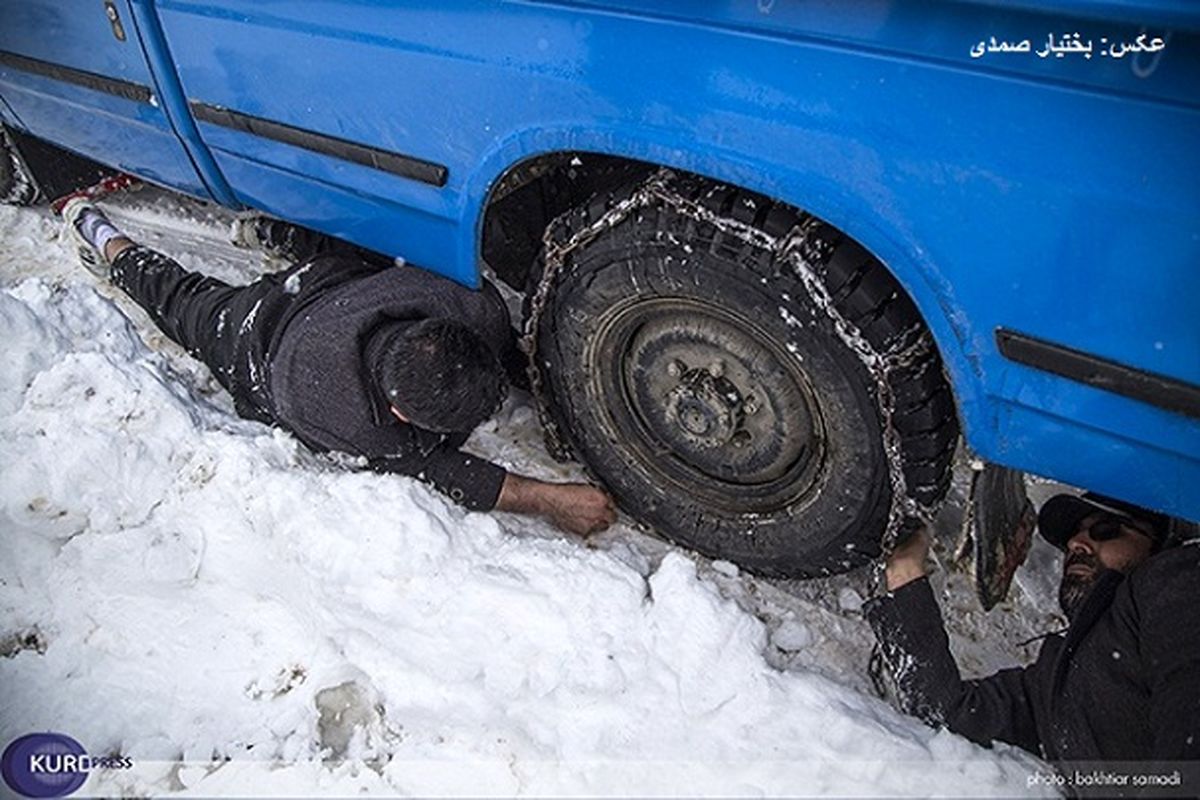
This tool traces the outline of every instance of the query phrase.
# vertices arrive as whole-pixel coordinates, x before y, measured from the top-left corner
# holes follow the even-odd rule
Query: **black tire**
[[[37,186],[4,128],[0,126],[0,203],[21,206],[29,206],[38,203],[41,198]]]
[[[536,378],[551,440],[560,439],[614,495],[623,509],[668,538],[711,557],[727,559],[762,575],[806,577],[845,571],[877,556],[893,502],[878,385],[860,357],[840,337],[830,316],[812,299],[795,267],[767,244],[802,230],[805,257],[834,300],[834,307],[881,353],[921,336],[924,328],[917,310],[887,270],[861,246],[811,216],[761,196],[694,178],[670,177],[670,193],[680,202],[646,201],[637,210],[597,227],[597,221],[639,191],[641,183],[601,196],[557,219],[547,232],[550,251],[533,271],[538,279],[551,269],[541,292],[532,292],[526,333],[533,338]],[[954,407],[936,350],[931,346],[888,375],[908,494],[929,507],[946,493],[958,430]],[[741,226],[733,232],[717,220],[736,220]]]

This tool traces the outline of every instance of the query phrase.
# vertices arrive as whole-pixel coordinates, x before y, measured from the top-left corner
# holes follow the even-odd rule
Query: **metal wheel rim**
[[[669,485],[713,509],[732,514],[766,513],[800,502],[816,493],[823,481],[828,437],[817,397],[799,359],[746,315],[709,301],[682,297],[633,298],[603,313],[584,352],[590,398],[606,436],[632,450],[642,466]],[[707,363],[720,355],[721,367]]]

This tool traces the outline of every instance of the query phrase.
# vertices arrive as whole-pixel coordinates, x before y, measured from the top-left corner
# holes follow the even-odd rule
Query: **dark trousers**
[[[269,357],[276,335],[300,299],[287,283],[289,278],[312,266],[321,256],[350,256],[371,271],[388,265],[386,257],[302,228],[275,221],[264,221],[258,228],[263,247],[300,263],[280,273],[268,274],[246,286],[232,286],[214,278],[186,270],[169,257],[140,245],[125,250],[113,261],[110,272],[111,280],[144,309],[163,333],[209,367],[216,379],[233,397],[238,415],[270,424],[275,422],[269,384]],[[330,259],[331,267],[346,259]]]

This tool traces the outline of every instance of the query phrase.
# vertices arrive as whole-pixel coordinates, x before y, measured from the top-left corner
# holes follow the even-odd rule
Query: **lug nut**
[[[669,376],[677,378],[683,375],[687,368],[685,364],[681,361],[676,359],[671,361],[667,366],[667,372]]]
[[[750,415],[756,414],[761,408],[757,399],[754,395],[749,395],[744,399],[743,407],[746,413]]]
[[[725,372],[725,365],[723,361],[717,360],[710,364],[707,369],[710,375],[715,378],[718,378],[723,376]]]
[[[744,448],[751,442],[751,435],[746,430],[739,430],[732,435],[731,442],[732,445],[737,448]]]

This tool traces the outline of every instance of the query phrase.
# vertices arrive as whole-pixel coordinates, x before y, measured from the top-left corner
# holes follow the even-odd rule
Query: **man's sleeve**
[[[1161,567],[1143,575],[1135,575],[1138,585],[1135,595],[1140,623],[1142,657],[1150,679],[1150,723],[1153,734],[1153,758],[1165,761],[1200,760],[1200,615],[1196,607],[1200,600],[1200,544],[1188,544],[1171,553]]]
[[[996,740],[1007,742],[1039,755],[1039,741],[1033,711],[1029,669],[1008,669],[984,679],[963,681],[951,653],[941,615],[927,577],[911,582],[888,594],[869,601],[864,610],[882,648],[884,657],[893,674],[902,710],[933,725],[941,725],[982,745],[987,745]]]
[[[428,483],[468,509],[475,511],[490,511],[495,507],[507,473],[505,469],[484,459],[461,452],[453,446],[446,444],[434,448],[426,453],[416,450],[397,455],[369,458],[367,463],[374,471],[411,476]]]

